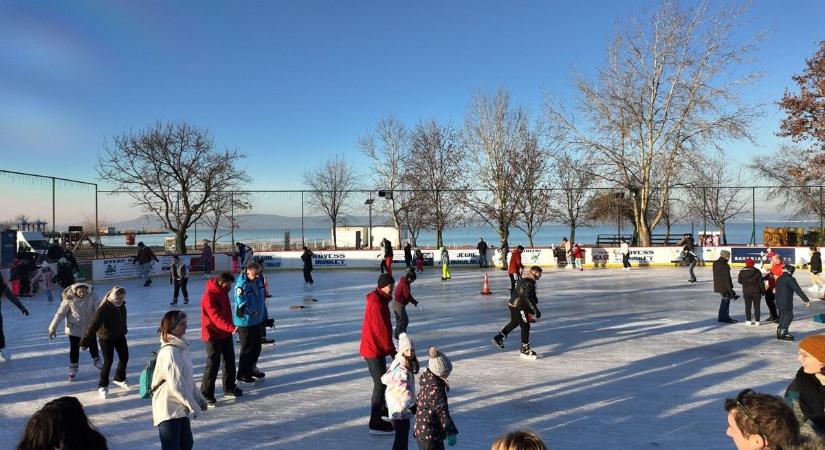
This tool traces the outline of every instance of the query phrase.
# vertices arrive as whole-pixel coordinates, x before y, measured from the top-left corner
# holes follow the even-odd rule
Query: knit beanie
[[[400,333],[398,338],[399,344],[397,349],[399,353],[402,353],[408,349],[414,350],[414,345],[412,341],[406,333]]]
[[[749,267],[754,267],[754,260],[751,258],[746,258],[745,261],[745,266],[751,268]]]
[[[390,274],[386,273],[383,273],[378,277],[377,286],[379,289],[383,288],[392,284],[394,284],[395,280],[394,279]]]
[[[721,258],[730,259],[730,252],[727,250],[721,250],[720,253]]]
[[[435,347],[430,347],[428,352],[429,356],[428,369],[435,375],[446,379],[452,371],[452,364],[448,357],[442,353]]]
[[[813,335],[805,338],[799,344],[800,349],[807,352],[821,362],[825,362],[825,335]]]

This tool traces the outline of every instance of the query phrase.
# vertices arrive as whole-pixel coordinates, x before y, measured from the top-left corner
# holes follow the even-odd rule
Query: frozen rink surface
[[[424,368],[427,345],[437,345],[453,360],[449,405],[459,431],[457,448],[488,449],[494,437],[518,426],[536,430],[553,449],[696,449],[733,449],[726,432],[726,414],[721,403],[745,387],[780,395],[797,370],[797,344],[775,340],[775,326],[745,327],[742,300],[731,303],[731,315],[741,323],[726,326],[715,321],[720,297],[713,293],[710,267],[697,268],[699,283],[689,286],[685,269],[592,269],[581,272],[547,269],[537,286],[543,318],[534,325],[531,341],[540,358],[534,362],[518,357],[518,329],[511,334],[502,353],[489,340],[507,321],[508,280],[504,271],[490,270],[492,295],[480,296],[482,269],[454,270],[452,281],[442,282],[438,272],[430,267],[411,287],[423,309],[410,308],[410,331]],[[315,270],[315,287],[305,289],[300,272],[269,273],[269,314],[276,318],[275,345],[264,346],[259,366],[268,376],[254,386],[242,385],[244,396],[234,401],[223,398],[219,380],[217,390],[218,405],[192,422],[196,449],[389,449],[393,438],[367,435],[371,379],[358,351],[365,294],[373,288],[378,272]],[[159,449],[157,431],[152,425],[151,402],[137,397],[137,380],[150,352],[158,348],[157,328],[171,298],[171,285],[157,277],[152,287],[143,289],[139,280],[125,281],[129,318],[129,392],[112,385],[109,400],[100,400],[96,394],[97,374],[87,353],[81,354],[81,370],[75,383],[67,382],[68,340],[61,332],[53,343],[47,339],[47,327],[59,303],[46,303],[43,297],[23,300],[32,314],[26,319],[7,300],[2,300],[7,343],[14,356],[10,362],[0,364],[0,449],[13,449],[29,416],[47,401],[62,395],[76,395],[115,450]],[[196,374],[199,382],[205,356],[199,330],[199,300],[205,280],[196,274],[190,281],[189,325]],[[810,316],[825,309],[825,303],[816,303],[807,310],[798,299],[791,331],[799,339],[822,329]],[[807,272],[800,270],[796,276],[805,291],[810,284]],[[96,285],[99,295],[112,284]],[[305,305],[305,310],[289,310],[290,305]],[[763,320],[769,315],[763,301]]]

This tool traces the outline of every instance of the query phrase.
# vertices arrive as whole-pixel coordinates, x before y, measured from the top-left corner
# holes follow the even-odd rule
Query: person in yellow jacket
[[[439,248],[441,252],[442,276],[442,280],[446,280],[451,279],[451,275],[449,269],[450,262],[448,250],[443,246]]]

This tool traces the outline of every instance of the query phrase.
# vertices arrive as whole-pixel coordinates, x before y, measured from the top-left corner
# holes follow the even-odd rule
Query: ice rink
[[[410,332],[424,368],[427,345],[437,345],[453,360],[449,406],[459,431],[457,448],[487,449],[495,436],[519,426],[539,432],[552,449],[696,449],[731,449],[722,402],[746,387],[780,395],[797,370],[797,343],[776,341],[774,324],[745,327],[742,300],[731,303],[731,315],[741,323],[726,326],[715,321],[720,297],[713,293],[710,267],[696,269],[699,283],[688,285],[686,269],[592,269],[581,272],[547,269],[537,286],[543,317],[533,327],[531,342],[540,359],[531,362],[518,356],[518,329],[511,334],[502,353],[489,340],[507,321],[508,280],[505,271],[489,270],[493,296],[480,296],[482,269],[455,269],[452,281],[442,282],[437,271],[428,267],[411,288],[423,309],[410,308]],[[371,379],[358,351],[365,294],[374,288],[378,271],[315,270],[315,287],[305,289],[300,272],[269,273],[269,312],[276,320],[275,345],[264,346],[259,366],[268,376],[254,385],[242,385],[244,396],[233,401],[224,398],[218,381],[218,405],[192,422],[196,449],[256,448],[301,449],[389,449],[393,438],[367,435]],[[150,352],[158,348],[157,328],[172,296],[167,279],[156,278],[149,289],[136,279],[119,283],[127,288],[130,359],[128,377],[133,386],[129,392],[113,386],[108,401],[97,398],[97,374],[87,353],[81,354],[81,370],[75,383],[67,382],[68,340],[62,333],[50,343],[46,329],[59,303],[47,303],[43,297],[24,300],[32,315],[24,317],[5,299],[2,304],[8,349],[14,353],[13,360],[0,364],[0,449],[13,449],[28,417],[46,401],[64,395],[76,395],[115,450],[159,449],[157,430],[152,426],[151,401],[138,398],[136,383]],[[193,361],[199,382],[205,356],[200,337],[199,301],[205,279],[195,274],[190,281],[191,304],[180,308],[190,311],[188,338],[193,345]],[[822,329],[810,317],[825,310],[825,303],[816,303],[808,310],[798,299],[791,331],[799,339]],[[796,277],[806,291],[810,284],[807,271],[799,270]],[[113,283],[96,285],[99,295]],[[290,310],[291,305],[307,306],[301,310]],[[763,320],[769,315],[763,301]]]

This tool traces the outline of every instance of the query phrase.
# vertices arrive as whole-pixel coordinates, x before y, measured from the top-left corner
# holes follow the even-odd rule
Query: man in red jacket
[[[510,279],[511,283],[510,291],[513,291],[515,288],[516,281],[521,279],[521,275],[524,267],[522,261],[522,254],[524,250],[523,246],[519,245],[511,254],[511,255],[508,267],[508,275]]]
[[[205,346],[207,357],[201,384],[201,391],[209,406],[216,406],[216,400],[214,395],[216,378],[222,359],[224,364],[222,382],[224,395],[228,397],[237,397],[242,395],[242,390],[237,387],[235,380],[236,374],[234,345],[232,336],[236,329],[233,323],[229,296],[229,292],[235,281],[234,274],[225,272],[207,281],[205,291],[201,299],[201,338]]]
[[[376,289],[366,296],[366,305],[360,344],[360,355],[365,359],[374,384],[371,402],[371,410],[369,426],[370,434],[382,435],[394,433],[391,423],[384,421],[382,417],[388,415],[385,400],[385,386],[380,379],[387,371],[386,356],[394,357],[396,350],[392,341],[392,330],[389,307],[394,287],[394,280],[391,275],[384,273],[379,276]]]

